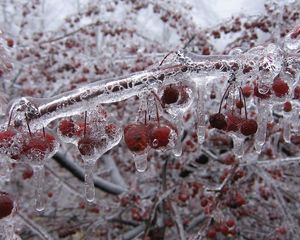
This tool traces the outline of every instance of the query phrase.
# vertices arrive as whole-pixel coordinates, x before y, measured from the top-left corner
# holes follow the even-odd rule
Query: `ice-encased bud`
[[[298,25],[291,31],[287,34],[284,40],[283,47],[286,52],[291,53],[296,53],[299,49],[300,51],[300,25]]]

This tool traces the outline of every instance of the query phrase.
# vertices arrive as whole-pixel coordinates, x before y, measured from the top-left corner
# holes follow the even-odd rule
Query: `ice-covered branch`
[[[84,86],[72,91],[63,93],[54,97],[45,99],[29,98],[24,97],[16,101],[12,106],[10,112],[15,123],[26,120],[31,122],[31,126],[39,128],[46,125],[56,119],[77,114],[85,111],[101,104],[116,102],[121,101],[140,94],[141,92],[157,89],[165,83],[175,82],[183,78],[193,81],[206,81],[206,78],[200,76],[214,76],[221,73],[235,73],[237,81],[241,83],[251,74],[257,76],[261,84],[268,84],[275,76],[279,74],[283,66],[300,63],[300,54],[291,54],[284,52],[276,45],[271,44],[266,47],[258,47],[247,52],[234,55],[205,56],[181,51],[177,52],[175,61],[152,69],[134,74],[126,77],[122,77],[98,81]]]

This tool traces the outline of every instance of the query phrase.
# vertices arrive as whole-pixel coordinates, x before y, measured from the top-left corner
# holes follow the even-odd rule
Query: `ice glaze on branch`
[[[190,74],[209,75],[215,75],[219,73],[235,73],[237,77],[237,81],[243,82],[243,75],[254,74],[262,82],[268,84],[278,75],[284,66],[300,63],[300,54],[284,54],[280,48],[273,44],[264,47],[260,46],[250,50],[246,53],[233,55],[204,56],[186,52],[178,51],[176,60],[171,64],[164,65],[126,77],[116,78],[98,81],[69,92],[64,93],[54,97],[45,99],[27,98],[24,97],[16,101],[11,108],[10,112],[15,122],[11,124],[19,124],[22,120],[30,121],[33,128],[41,128],[56,119],[77,114],[83,112],[87,109],[92,108],[99,104],[116,102],[124,100],[150,89],[157,89],[162,86],[164,82],[176,81],[177,77],[184,78],[188,78]],[[197,78],[197,81],[206,79]]]

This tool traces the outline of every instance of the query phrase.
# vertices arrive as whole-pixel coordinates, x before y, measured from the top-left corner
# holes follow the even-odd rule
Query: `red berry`
[[[229,232],[229,228],[224,224],[220,224],[220,232],[225,235],[227,235]]]
[[[117,126],[114,124],[109,124],[105,126],[105,132],[109,137],[110,135],[110,137],[115,135],[117,132]]]
[[[171,104],[176,103],[179,97],[179,92],[177,88],[177,87],[170,85],[167,87],[166,87],[161,98],[162,103],[165,104]]]
[[[60,120],[59,126],[59,130],[63,136],[71,138],[74,136],[76,131],[74,122],[71,120],[65,119],[61,121]]]
[[[242,101],[241,100],[237,100],[236,103],[236,107],[240,109],[242,109],[244,105]]]
[[[243,119],[233,114],[228,114],[227,117],[227,131],[238,131],[239,128],[243,121]]]
[[[293,32],[292,32],[290,36],[292,38],[290,39],[294,39],[298,38],[299,34],[300,36],[300,26],[297,26]]]
[[[102,140],[102,141],[92,137],[88,136],[85,136],[80,139],[79,138],[78,145],[78,149],[81,155],[86,156],[91,156],[95,154],[96,154],[96,149],[104,145],[104,140]]]
[[[200,203],[202,207],[206,207],[207,206],[209,201],[208,200],[208,199],[204,197],[205,198],[202,198]]]
[[[233,228],[231,227],[235,226],[235,221],[233,219],[228,219],[226,222],[226,224],[229,228]]]
[[[295,87],[294,92],[294,99],[300,99],[300,86],[299,85]]]
[[[286,101],[288,102],[285,102],[283,108],[285,112],[290,112],[292,109],[292,105],[290,101]]]
[[[22,156],[28,159],[39,161],[43,160],[46,156],[46,154],[53,151],[54,150],[55,142],[55,137],[49,133],[45,133],[45,135],[42,133],[38,133],[34,135],[33,135],[27,143],[25,143],[21,151],[20,156]]]
[[[6,40],[8,48],[9,47],[13,47],[14,45],[14,43],[13,39],[9,38],[7,39]]]
[[[24,171],[23,172],[22,176],[24,180],[32,178],[33,174],[33,169],[28,165]]]
[[[216,228],[210,228],[207,233],[207,237],[211,239],[215,239],[217,234],[216,230],[214,229]]]
[[[4,192],[0,192],[0,219],[1,219],[10,215],[11,214],[14,207],[14,204],[12,199],[8,194]]]
[[[212,115],[209,118],[209,120],[211,127],[219,129],[225,129],[227,126],[226,119],[225,121],[225,116],[221,113],[216,113]]]
[[[267,99],[269,98],[271,94],[271,90],[270,89],[265,93],[261,93],[259,92],[257,84],[256,84],[254,88],[254,96],[255,96],[262,99]]]
[[[152,148],[156,149],[158,148],[167,146],[169,142],[169,139],[171,130],[169,127],[165,126],[160,126],[162,127],[155,127],[149,131],[150,139],[150,144]]]
[[[241,132],[244,136],[248,136],[256,133],[258,126],[256,121],[252,119],[248,119],[246,120],[242,123],[240,131],[241,131]]]
[[[142,215],[141,217],[140,210],[137,208],[132,208],[131,211],[132,218],[137,221],[141,221],[142,219]]]
[[[251,86],[247,85],[242,88],[242,92],[245,97],[250,97],[252,93],[253,90]]]
[[[132,152],[141,152],[145,150],[148,147],[149,143],[149,135],[147,126],[144,124],[128,124],[124,129],[124,139],[127,146]]]
[[[13,142],[13,138],[14,138],[16,134],[15,131],[11,130],[8,130],[0,132],[0,148],[4,148],[4,150],[10,147],[11,147],[11,146]]]
[[[282,97],[287,94],[288,94],[289,90],[289,87],[287,83],[280,78],[278,77],[274,79],[272,86],[272,88],[274,92],[277,97]]]

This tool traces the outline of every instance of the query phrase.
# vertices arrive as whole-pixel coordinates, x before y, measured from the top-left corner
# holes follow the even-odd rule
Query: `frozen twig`
[[[84,176],[83,169],[75,163],[64,156],[64,154],[60,153],[56,153],[53,157],[61,166],[69,170],[73,175],[79,179],[79,180],[84,181]],[[94,183],[95,187],[109,193],[117,195],[127,191],[127,189],[123,187],[107,181],[103,179],[98,177],[94,177]]]
[[[31,230],[38,235],[40,239],[45,240],[52,240],[53,238],[47,233],[45,229],[44,229],[39,225],[38,225],[24,214],[21,210],[18,210],[16,214],[20,217],[25,225]]]
[[[179,234],[180,240],[186,240],[185,229],[184,231],[182,220],[180,214],[178,210],[178,206],[174,203],[176,202],[172,202],[172,209],[174,213],[175,217],[175,221]]]

